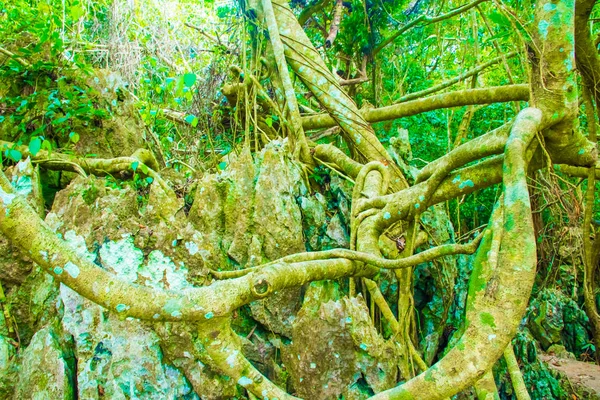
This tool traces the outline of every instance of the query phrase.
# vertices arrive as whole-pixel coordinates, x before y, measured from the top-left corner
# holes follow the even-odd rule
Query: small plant
[[[581,360],[584,361],[594,361],[596,352],[596,348],[594,344],[591,342],[589,342],[581,348],[585,351],[583,351],[580,356]]]

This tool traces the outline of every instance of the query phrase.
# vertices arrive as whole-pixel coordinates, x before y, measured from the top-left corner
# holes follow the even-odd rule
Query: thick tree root
[[[297,398],[288,394],[283,390],[274,384],[257,370],[243,355],[240,338],[232,331],[229,318],[220,318],[199,326],[199,340],[203,347],[204,361],[223,374],[228,376],[233,379],[241,386],[261,399],[269,399],[292,400]]]

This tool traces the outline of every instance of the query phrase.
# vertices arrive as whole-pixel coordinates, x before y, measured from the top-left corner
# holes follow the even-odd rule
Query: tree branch
[[[366,121],[373,123],[383,121],[396,119],[438,109],[478,104],[488,104],[501,102],[520,101],[527,101],[529,98],[529,86],[524,84],[522,85],[513,85],[455,91],[397,104],[392,105],[380,108],[363,110],[359,111]],[[307,130],[326,128],[334,126],[336,123],[332,117],[326,114],[310,115],[302,117],[303,126]]]
[[[422,15],[402,27],[394,34],[381,42],[373,51],[373,55],[377,55],[380,51],[399,37],[405,32],[417,25],[421,24],[425,25],[441,21],[460,14],[488,0],[476,0],[471,3],[459,7],[445,14],[440,15],[436,17],[431,17],[424,15]]]
[[[400,98],[397,102],[402,102],[415,99],[424,96],[434,93],[472,76],[481,72],[491,66],[501,62],[506,58],[507,59],[517,56],[518,52],[512,52],[495,58],[466,72],[432,87],[424,90],[408,94]]]
[[[285,1],[278,0],[273,3],[277,21],[285,48],[285,53],[289,64],[297,75],[315,96],[319,102],[341,126],[344,136],[347,141],[363,160],[373,161],[387,160],[392,173],[392,191],[407,187],[408,183],[401,171],[393,162],[386,150],[379,141],[370,125],[363,119],[355,103],[339,84],[338,79],[331,73],[319,54],[310,41]]]
[[[292,134],[289,138],[292,148],[302,161],[309,163],[311,159],[301,119],[295,92],[289,73],[284,50],[284,46],[280,36],[278,22],[276,19],[271,0],[262,0],[262,6],[265,22],[267,26],[277,68],[282,82],[291,122],[292,126]]]
[[[332,46],[336,38],[339,31],[339,27],[341,22],[344,8],[343,4],[343,0],[337,0],[334,9],[334,14],[330,26],[329,33],[325,41],[325,46],[328,48]]]
[[[12,59],[16,61],[24,67],[28,67],[31,65],[26,60],[21,57],[17,56],[13,53],[8,50],[1,47],[0,48],[0,53],[4,54],[11,59]]]
[[[427,393],[429,399],[436,400],[448,397],[475,383],[487,372],[501,355],[516,331],[527,306],[535,275],[536,257],[536,245],[526,178],[528,160],[527,147],[534,139],[541,122],[541,112],[536,109],[526,109],[520,113],[512,128],[504,159],[504,192],[491,219],[492,231],[492,241],[484,240],[481,244],[474,263],[474,269],[471,277],[466,309],[466,328],[458,343],[436,364],[422,374],[399,386],[372,396],[373,400],[414,398],[419,393]],[[493,242],[498,241],[497,261],[487,260],[496,254],[496,250],[491,251]],[[472,354],[477,354],[477,358],[471,358]]]
[[[298,23],[302,26],[316,13],[320,11],[332,1],[330,0],[316,0],[313,4],[309,6],[304,8],[298,18]]]

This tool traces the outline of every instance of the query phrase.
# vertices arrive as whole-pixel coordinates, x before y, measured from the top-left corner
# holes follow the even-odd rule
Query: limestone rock
[[[366,398],[370,394],[393,387],[396,383],[398,361],[395,346],[381,337],[372,325],[368,311],[361,297],[351,299],[344,297],[336,301],[321,302],[323,295],[311,296],[306,300],[293,325],[292,343],[282,349],[282,357],[298,396],[302,398],[319,399],[339,398],[341,394],[348,398]]]
[[[32,339],[30,344],[23,352],[21,367],[19,378],[14,397],[16,399],[47,399],[68,400],[76,398],[74,391],[74,361],[71,356],[65,352],[58,339],[60,335],[56,328],[51,325],[38,331]]]

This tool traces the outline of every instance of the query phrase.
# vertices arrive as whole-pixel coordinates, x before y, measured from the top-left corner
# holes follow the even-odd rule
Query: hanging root
[[[511,379],[515,395],[518,400],[531,400],[528,392],[521,372],[511,343],[510,342],[504,351],[504,356]]]

